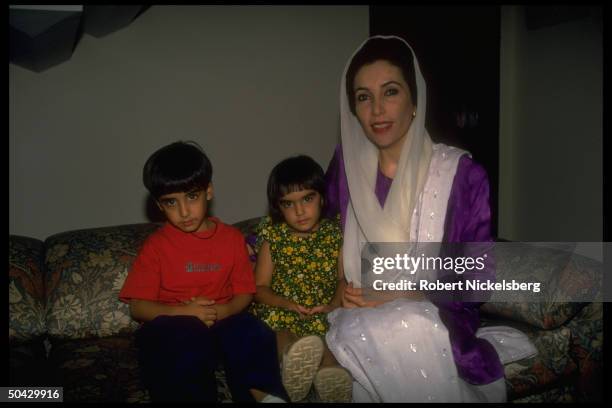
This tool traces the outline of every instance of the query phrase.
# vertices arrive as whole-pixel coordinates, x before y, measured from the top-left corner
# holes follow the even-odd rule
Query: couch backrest
[[[16,344],[29,341],[46,333],[45,320],[44,283],[42,265],[41,261],[44,253],[43,242],[37,239],[12,235],[9,238],[9,340],[10,344]]]
[[[51,236],[45,242],[45,273],[47,308],[46,315],[46,324],[49,335],[56,338],[68,338],[72,339],[107,336],[134,331],[139,325],[130,318],[128,305],[118,301],[118,294],[141,245],[150,234],[159,228],[159,224],[145,223],[65,232]]]
[[[497,265],[496,278],[499,283],[504,280],[509,282],[515,279],[519,282],[540,282],[542,287],[537,302],[510,301],[512,292],[495,291],[489,302],[481,306],[481,311],[488,314],[528,324],[541,329],[553,329],[562,325],[572,318],[589,303],[588,299],[595,300],[601,297],[603,264],[572,252],[574,248],[555,248],[517,242],[510,244],[503,243],[497,246],[495,253]]]

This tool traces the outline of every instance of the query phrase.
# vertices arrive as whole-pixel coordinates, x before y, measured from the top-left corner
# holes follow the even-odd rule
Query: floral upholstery
[[[561,327],[551,330],[541,330],[532,326],[503,321],[484,319],[483,325],[487,326],[496,325],[505,325],[514,327],[525,333],[533,343],[538,351],[537,355],[508,364],[504,367],[509,401],[532,394],[536,391],[542,391],[555,386],[564,378],[571,375],[577,371],[577,366],[570,353],[571,331],[568,327]]]
[[[128,305],[117,301],[118,294],[136,255],[145,238],[159,227],[155,223],[91,229],[69,232],[55,235],[47,239],[45,243],[47,250],[45,260],[46,265],[47,326],[50,336],[54,337],[74,339],[109,336],[115,334],[132,332],[139,326],[130,318]]]
[[[9,315],[10,319],[9,330],[9,340],[11,344],[16,344],[31,340],[46,333],[44,295],[44,287],[41,261],[44,251],[44,247],[42,242],[36,239],[16,236],[11,236],[9,240]]]
[[[116,298],[141,244],[147,236],[158,228],[159,224],[150,223],[64,232],[50,237],[44,243],[31,238],[11,236],[9,246],[9,299],[10,385],[62,385],[65,401],[91,401],[148,402],[149,397],[140,380],[132,333],[138,326],[129,317],[128,307]],[[603,387],[596,379],[601,378],[603,332],[602,303],[567,303],[551,301],[547,304],[487,303],[482,306],[483,325],[512,325],[527,333],[538,349],[538,355],[505,366],[509,400],[521,402],[597,400]],[[593,266],[583,259],[565,265],[566,269],[550,266],[555,259],[553,253],[538,256],[527,252],[521,259],[510,259],[498,266],[498,277],[506,273],[554,277],[562,290],[591,290],[588,284],[570,285],[564,279],[576,270],[587,271]],[[235,224],[250,242],[261,219],[258,217]],[[216,371],[220,402],[232,401],[223,370]]]
[[[541,282],[543,302],[496,302],[497,293],[485,304],[481,308],[482,312],[507,318],[519,322],[523,322],[544,329],[550,329],[561,326],[577,314],[588,302],[578,301],[585,298],[595,299],[601,286],[600,282],[601,265],[585,257],[568,252],[546,248],[536,248],[521,244],[521,250],[516,250],[518,243],[512,246],[501,244],[496,249],[496,258],[505,260],[497,265],[496,274],[497,281],[516,279],[523,282]]]
[[[570,354],[578,366],[578,391],[583,401],[601,401],[603,388],[603,304],[600,302],[593,302],[584,307],[567,325],[572,334],[570,344]]]
[[[58,385],[64,384],[64,394],[66,402],[84,401],[91,402],[117,401],[130,402],[150,402],[150,397],[140,378],[137,359],[137,349],[134,344],[133,336],[123,334],[109,337],[59,341],[53,344],[50,364],[54,369],[52,377]],[[218,370],[216,374],[218,381],[218,402],[231,402],[231,396],[222,370]]]

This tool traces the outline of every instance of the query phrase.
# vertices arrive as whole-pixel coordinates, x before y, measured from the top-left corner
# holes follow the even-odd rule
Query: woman
[[[425,128],[426,87],[417,62],[409,45],[398,37],[375,36],[365,41],[349,61],[343,75],[340,98],[342,144],[337,148],[326,175],[330,208],[340,213],[344,230],[343,259],[348,284],[343,297],[343,306],[328,315],[331,326],[325,339],[337,359],[354,377],[353,397],[356,402],[473,401],[506,401],[503,367],[497,352],[501,347],[475,335],[479,325],[478,303],[432,302],[415,293],[398,295],[388,300],[372,300],[364,297],[361,287],[361,251],[363,242],[491,242],[488,196],[489,188],[486,172],[462,150],[439,144],[433,144]],[[521,345],[523,357],[534,350],[524,341]],[[482,278],[492,278],[489,271]]]

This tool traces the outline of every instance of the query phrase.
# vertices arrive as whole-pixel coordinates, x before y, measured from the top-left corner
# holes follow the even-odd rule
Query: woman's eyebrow
[[[388,81],[382,84],[382,87],[385,87],[389,85],[393,84],[397,85],[401,87],[401,84],[398,82],[393,80],[389,80],[391,81]]]
[[[382,88],[393,84],[401,87],[403,86],[398,82],[394,80],[389,80],[381,85],[381,89]],[[369,88],[365,87],[357,87],[354,92],[362,91],[366,91],[369,92],[370,90]]]

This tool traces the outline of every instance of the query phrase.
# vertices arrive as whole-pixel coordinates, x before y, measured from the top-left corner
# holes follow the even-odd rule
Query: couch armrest
[[[45,310],[44,287],[43,278],[44,272],[42,268],[44,252],[43,242],[37,239],[21,236],[9,235],[9,341],[11,345],[21,344],[38,338],[46,333],[46,328],[44,316]]]

